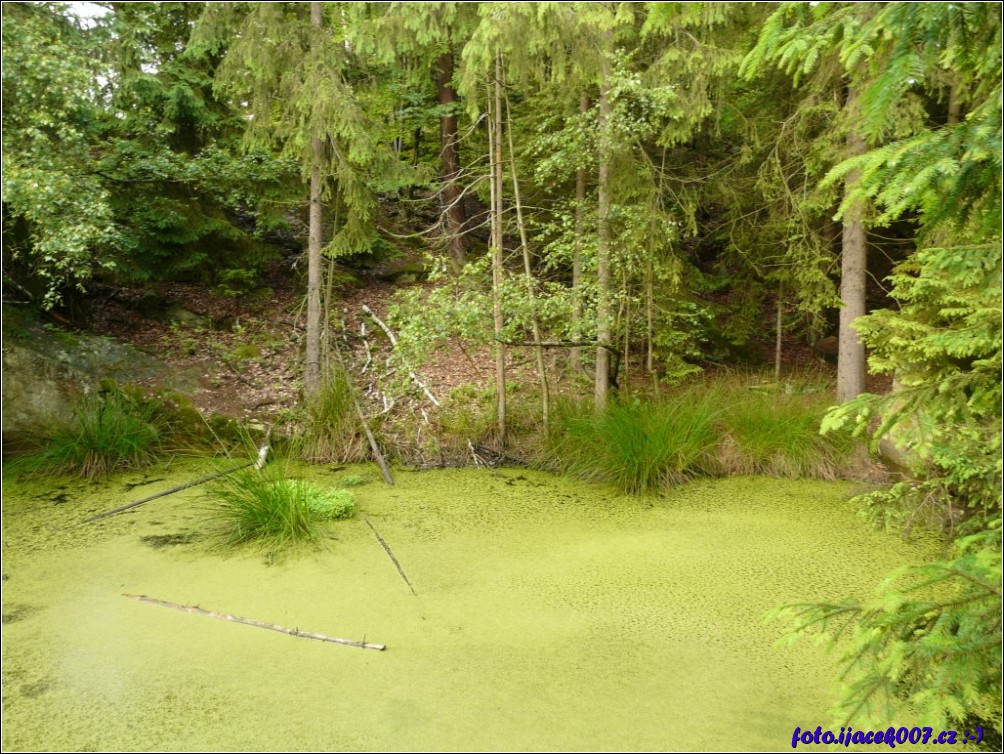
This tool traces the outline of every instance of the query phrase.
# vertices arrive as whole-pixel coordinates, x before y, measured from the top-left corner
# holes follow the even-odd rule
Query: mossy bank
[[[356,486],[357,517],[329,524],[320,548],[301,550],[270,566],[257,550],[225,555],[210,550],[199,509],[207,499],[198,487],[85,527],[76,524],[96,513],[197,476],[200,466],[115,476],[100,484],[72,480],[49,487],[6,481],[4,502],[3,749],[280,750],[646,750],[787,749],[794,728],[826,724],[835,666],[824,650],[807,641],[782,649],[774,647],[782,627],[761,621],[766,610],[784,603],[869,594],[890,569],[928,556],[926,549],[865,528],[848,502],[849,484],[752,478],[694,482],[663,496],[623,496],[598,487],[527,470],[398,472],[396,487],[384,487],[370,470],[303,468],[305,477],[334,486],[345,474],[370,474],[374,482]],[[385,643],[382,654],[305,640],[128,600],[121,594],[132,593],[335,636]],[[363,518],[368,519],[390,545],[418,593],[413,597]]]

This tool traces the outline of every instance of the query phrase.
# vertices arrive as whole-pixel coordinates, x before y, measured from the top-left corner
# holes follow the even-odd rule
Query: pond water
[[[323,544],[270,565],[259,551],[222,554],[208,549],[198,509],[206,503],[202,488],[190,489],[91,525],[76,525],[91,515],[194,478],[205,469],[178,464],[93,484],[69,479],[29,484],[5,479],[3,506],[3,750],[498,750],[789,749],[793,728],[826,725],[834,670],[832,657],[810,641],[776,649],[781,626],[762,622],[763,613],[778,604],[868,595],[890,569],[925,558],[923,549],[867,528],[846,500],[853,491],[847,484],[742,477],[691,483],[663,497],[629,497],[598,487],[521,469],[399,472],[393,489],[377,481],[355,488],[359,512],[354,519],[331,524]],[[126,599],[127,592],[333,636],[387,644],[381,653],[314,641]],[[418,593],[413,596],[364,519],[369,519],[392,549]],[[349,471],[314,468],[301,473],[331,485]]]

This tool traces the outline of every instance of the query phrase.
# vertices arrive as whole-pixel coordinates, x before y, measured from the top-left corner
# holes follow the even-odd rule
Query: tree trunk
[[[776,382],[780,382],[781,371],[782,367],[782,347],[783,325],[783,283],[780,283],[776,303],[776,331],[775,354],[775,363],[774,376]]]
[[[650,257],[646,262],[646,373],[653,376],[655,372],[654,361],[654,273],[652,261]]]
[[[577,340],[581,338],[581,322],[583,314],[583,308],[581,296],[582,262],[582,246],[584,235],[584,207],[586,196],[586,169],[579,167],[576,172],[576,201],[574,217],[575,238],[572,267],[573,310],[572,315],[573,337]],[[581,351],[577,346],[570,350],[570,371],[576,375],[582,362]],[[589,108],[589,100],[587,94],[582,94],[580,98],[579,109],[580,114],[585,114]]]
[[[597,342],[594,384],[594,409],[598,414],[606,411],[609,386],[609,354],[607,347],[611,345],[609,213],[610,209],[609,176],[611,143],[610,127],[611,106],[609,100],[609,62],[604,55],[600,88],[598,129],[599,139],[598,162],[597,269],[598,300],[597,305]]]
[[[321,195],[322,191],[321,164],[323,157],[323,142],[320,134],[314,133],[311,138],[312,168],[310,186],[308,235],[308,274],[307,297],[306,348],[304,386],[307,399],[311,400],[317,397],[321,386],[321,327],[322,225],[322,214]],[[319,28],[322,24],[322,2],[311,2],[311,24]]]
[[[466,262],[466,251],[463,233],[466,217],[459,181],[460,172],[458,130],[457,118],[453,106],[457,98],[456,92],[452,85],[452,80],[454,69],[454,60],[452,52],[446,52],[440,56],[437,66],[438,74],[437,79],[439,104],[445,108],[440,120],[441,130],[441,169],[444,185],[442,193],[442,205],[446,218],[446,222],[450,260],[455,271],[460,271]]]
[[[953,83],[950,88],[949,94],[948,113],[947,125],[952,126],[959,124],[961,115],[961,104],[958,95],[958,85]]]
[[[492,214],[492,264],[493,282],[492,289],[494,322],[497,402],[497,422],[500,446],[504,447],[507,443],[506,402],[506,350],[502,341],[504,325],[502,302],[503,260],[502,195],[503,191],[502,116],[502,94],[501,85],[502,63],[501,53],[497,53],[493,121],[490,130],[489,148],[491,152]]]
[[[531,310],[532,329],[534,338],[536,363],[541,390],[542,412],[542,424],[545,435],[549,435],[550,425],[550,407],[549,388],[543,352],[540,324],[537,312],[536,300],[530,254],[525,225],[523,219],[521,198],[519,188],[512,134],[511,118],[508,99],[506,95],[506,121],[511,173],[512,177],[517,223],[522,251],[528,298]]]
[[[851,323],[866,313],[866,301],[867,247],[865,230],[862,222],[863,208],[859,202],[847,208],[843,219],[841,277],[840,295],[842,306],[839,319],[838,350],[837,400],[844,403],[865,391],[866,360],[864,347]],[[848,157],[862,154],[868,149],[863,138],[852,132],[847,139]],[[853,189],[862,172],[856,169],[846,175],[844,183],[845,196]],[[852,91],[848,96],[847,107],[853,108],[856,94]]]
[[[623,351],[624,376],[623,385],[621,389],[625,396],[630,393],[630,342],[631,320],[631,293],[629,286],[628,276],[625,270],[623,277],[622,287],[624,298],[623,309],[624,313],[622,323],[624,336]],[[612,377],[615,381],[619,378],[616,373]]]

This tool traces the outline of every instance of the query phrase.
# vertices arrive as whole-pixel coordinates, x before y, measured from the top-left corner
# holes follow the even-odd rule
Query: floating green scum
[[[809,641],[778,649],[780,625],[763,623],[764,612],[780,604],[868,594],[892,568],[924,558],[924,547],[866,528],[848,501],[849,484],[748,477],[690,483],[664,496],[625,496],[600,487],[522,469],[397,472],[394,488],[377,483],[355,487],[357,516],[325,525],[321,539],[270,565],[258,549],[213,550],[203,514],[207,494],[198,486],[84,527],[77,522],[122,501],[196,478],[201,467],[177,464],[170,469],[116,476],[96,485],[74,479],[5,483],[3,514],[3,746],[5,750],[356,750],[779,749],[789,746],[795,725],[827,724],[835,668],[831,657]],[[307,480],[334,488],[352,469],[293,468]],[[296,636],[316,634],[387,646],[381,653]],[[366,522],[379,532],[414,585],[413,595]],[[147,595],[149,604],[122,595]],[[193,610],[162,609],[160,602]]]

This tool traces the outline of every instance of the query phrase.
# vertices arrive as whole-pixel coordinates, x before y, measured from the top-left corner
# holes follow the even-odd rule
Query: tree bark
[[[550,425],[550,401],[547,374],[543,353],[541,332],[537,308],[530,254],[525,225],[523,219],[522,207],[512,135],[512,126],[508,99],[506,95],[506,121],[511,173],[512,178],[518,230],[520,237],[528,297],[531,310],[532,329],[534,338],[536,363],[541,390],[542,424],[545,435],[549,435]]]
[[[440,119],[441,133],[441,150],[440,154],[442,178],[444,184],[442,194],[442,205],[446,220],[450,261],[455,271],[459,272],[466,262],[466,248],[463,233],[466,217],[459,180],[460,171],[458,130],[457,117],[453,107],[457,97],[452,81],[454,69],[454,60],[452,52],[446,52],[440,56],[437,65],[438,102],[446,109]]]
[[[322,222],[323,218],[321,200],[322,187],[321,164],[323,157],[323,142],[320,134],[315,132],[311,137],[312,165],[310,187],[308,232],[308,274],[307,297],[306,348],[304,384],[307,399],[312,400],[317,397],[321,386],[321,328]],[[311,2],[311,24],[316,27],[322,26],[322,2]]]
[[[586,170],[581,167],[576,170],[576,201],[574,217],[575,239],[572,266],[572,287],[573,291],[572,316],[573,333],[575,338],[579,338],[583,313],[583,308],[581,294],[582,270],[582,247],[584,235],[584,207],[586,196]],[[581,364],[582,358],[580,349],[576,347],[570,350],[570,370],[573,374],[577,372]],[[587,94],[581,94],[579,108],[580,115],[587,113],[589,108],[589,100]]]
[[[961,114],[961,105],[958,94],[958,85],[953,83],[950,88],[949,95],[948,112],[947,125],[952,126],[959,124]]]
[[[611,115],[609,92],[610,63],[604,54],[600,88],[598,130],[599,139],[598,162],[597,270],[598,295],[596,320],[598,345],[596,352],[594,387],[594,409],[598,414],[606,411],[610,378],[609,371],[609,354],[605,346],[611,343],[610,260],[609,215],[610,205],[609,184],[610,153],[611,149],[609,123]],[[609,41],[609,31],[606,35]]]
[[[866,359],[864,346],[851,324],[858,318],[866,314],[867,243],[863,221],[863,208],[860,202],[856,202],[845,210],[842,235],[841,285],[840,294],[842,306],[839,319],[838,350],[837,401],[846,402],[865,392]],[[847,157],[863,154],[868,146],[861,136],[852,131],[847,138]],[[844,182],[844,195],[848,196],[860,178],[862,172],[856,169],[847,173]],[[856,96],[853,91],[848,94],[847,107],[853,108]]]
[[[783,325],[783,283],[780,283],[776,303],[776,331],[774,376],[776,382],[780,382],[781,371],[782,367]]]
[[[506,414],[507,410],[506,379],[506,350],[502,340],[504,321],[502,302],[503,264],[503,234],[502,219],[503,201],[502,98],[501,80],[502,72],[502,58],[499,52],[496,58],[496,72],[495,76],[493,126],[490,130],[490,141],[492,176],[492,264],[493,282],[492,289],[495,348],[497,402],[497,423],[500,447],[507,445],[507,429]]]

